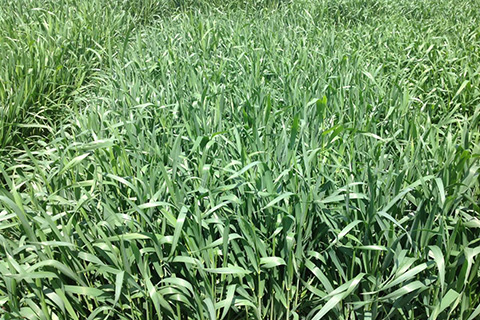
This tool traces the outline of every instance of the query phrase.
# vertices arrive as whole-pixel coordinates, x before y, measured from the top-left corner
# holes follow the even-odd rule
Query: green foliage
[[[0,67],[3,87],[15,88],[12,83],[30,83],[31,98],[12,89],[1,91],[9,109],[18,101],[54,112],[41,117],[23,107],[5,123],[47,125],[54,134],[30,137],[18,126],[4,126],[7,138],[27,141],[0,158],[0,318],[5,319],[244,319],[474,319],[480,315],[480,180],[480,108],[480,32],[477,14],[480,4],[474,1],[327,1],[185,3],[179,8],[167,1],[125,1],[114,6],[100,1],[72,1],[53,6],[53,1],[22,1],[45,9],[25,12],[26,17],[63,17],[61,10],[76,12],[83,6],[93,6],[84,17],[97,20],[90,29],[86,21],[57,22],[58,31],[76,27],[84,45],[72,43],[67,73],[51,83],[57,63],[39,64],[40,59],[57,53],[56,41],[73,41],[60,31],[44,37],[42,23],[21,26],[43,40],[31,46],[32,59],[21,58],[23,50],[9,51],[12,61],[30,61],[37,75],[37,84],[24,72],[12,73],[18,63]],[[9,40],[22,37],[11,27],[2,31],[0,53],[19,41]],[[1,9],[0,20],[19,19],[13,10]],[[13,143],[4,138],[4,147]]]
[[[69,109],[77,96],[82,94],[88,86],[88,80],[95,72],[96,68],[107,65],[105,59],[108,51],[112,51],[115,37],[124,30],[130,18],[123,10],[117,10],[110,2],[99,0],[85,1],[63,0],[59,1],[41,0],[0,0],[0,54],[1,58],[0,71],[0,149],[17,145],[28,136],[43,135],[54,132],[56,122],[65,110]]]

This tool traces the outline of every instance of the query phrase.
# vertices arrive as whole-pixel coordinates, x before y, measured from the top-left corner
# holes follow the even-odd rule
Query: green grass
[[[20,1],[17,7],[1,6],[0,54],[6,62],[0,66],[0,263],[0,319],[314,319],[477,319],[480,314],[480,107],[480,1],[346,0],[259,2],[107,1]],[[42,26],[48,18],[53,30]]]

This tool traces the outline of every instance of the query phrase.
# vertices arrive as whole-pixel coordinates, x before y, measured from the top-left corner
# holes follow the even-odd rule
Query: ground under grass
[[[160,1],[96,1],[0,0],[0,55],[0,319],[322,319],[477,319],[480,315],[480,161],[480,1],[343,0],[221,3]]]

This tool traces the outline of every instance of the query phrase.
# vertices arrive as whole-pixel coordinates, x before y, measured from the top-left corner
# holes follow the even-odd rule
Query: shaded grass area
[[[119,50],[91,56],[99,60],[83,68],[90,73],[88,85],[79,84],[72,111],[52,135],[0,159],[0,171],[5,183],[0,189],[0,315],[6,319],[21,317],[44,319],[172,319],[448,319],[474,319],[480,314],[479,269],[479,153],[479,54],[478,1],[346,1],[294,2],[254,7],[243,4],[220,6],[185,5],[162,12],[158,2],[131,3],[128,11],[150,23],[131,31],[128,42],[117,41]],[[74,71],[63,81],[70,86],[81,72]],[[124,23],[117,26],[106,33],[123,31]]]
[[[124,25],[128,23],[128,15],[104,1],[25,1],[12,1],[2,0],[0,12],[0,22],[3,26],[0,32],[0,54],[2,58],[0,69],[0,148],[17,145],[28,136],[52,132],[58,119],[66,110],[70,110],[75,97],[84,91],[89,78],[96,68],[104,65],[102,59],[108,50],[113,50],[117,34],[124,32]]]
[[[125,42],[134,30],[151,23],[161,16],[168,17],[182,11],[187,12],[192,9],[210,10],[215,7],[233,8],[263,8],[275,6],[276,1],[221,1],[207,2],[168,0],[164,1],[150,0],[140,1],[136,0],[116,1],[95,0],[91,1],[67,0],[56,1],[48,0],[22,0],[18,1],[2,0],[0,4],[0,23],[4,26],[0,31],[0,52],[2,59],[0,74],[0,150],[9,149],[55,132],[59,121],[71,110],[77,108],[76,98],[89,90],[91,77],[100,69],[105,69],[115,57],[122,56]]]

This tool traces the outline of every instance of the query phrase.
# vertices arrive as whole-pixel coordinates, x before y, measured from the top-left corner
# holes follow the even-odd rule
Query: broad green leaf
[[[59,173],[59,175],[61,175],[73,167],[77,165],[86,158],[90,155],[90,153],[86,153],[84,154],[83,154],[74,158],[67,163],[62,169]]]
[[[415,281],[405,285],[391,293],[381,298],[384,300],[391,299],[395,300],[396,299],[412,292],[416,290],[425,288],[425,285],[419,281]]]
[[[383,287],[382,286],[382,290],[385,290],[395,286],[402,283],[402,282],[409,281],[415,277],[416,275],[424,270],[428,267],[428,263],[423,263],[406,272],[399,274],[399,276],[394,279]]]
[[[175,251],[178,241],[179,240],[183,225],[185,221],[186,215],[188,211],[188,208],[184,206],[180,211],[179,215],[178,215],[175,227],[175,230],[172,242],[172,245],[170,255],[172,255]]]
[[[228,266],[230,267],[218,268],[205,268],[204,270],[210,273],[221,274],[226,274],[243,275],[248,274],[251,272],[238,266]]]
[[[429,246],[430,252],[430,253],[433,257],[438,269],[438,274],[442,290],[442,292],[445,286],[445,262],[444,257],[442,252],[438,246]]]
[[[95,288],[78,286],[66,285],[64,287],[66,292],[82,295],[85,295],[93,297],[97,297],[105,293],[101,290]]]
[[[273,206],[282,200],[283,200],[290,197],[291,196],[295,194],[291,192],[287,192],[278,196],[267,204],[263,209],[264,210],[268,208]]]
[[[271,268],[276,267],[282,265],[286,265],[286,263],[283,258],[277,257],[263,257],[265,258],[260,258],[260,263],[261,267],[266,268]]]
[[[359,274],[354,278],[349,281],[333,291],[327,295],[324,299],[328,300],[325,304],[313,318],[312,320],[317,320],[321,319],[332,309],[346,297],[351,294],[351,293],[357,286],[365,274]]]
[[[453,304],[453,302],[461,295],[452,289],[450,289],[440,301],[437,305],[432,312],[431,317],[430,315],[429,320],[433,320],[437,318],[447,307]]]

